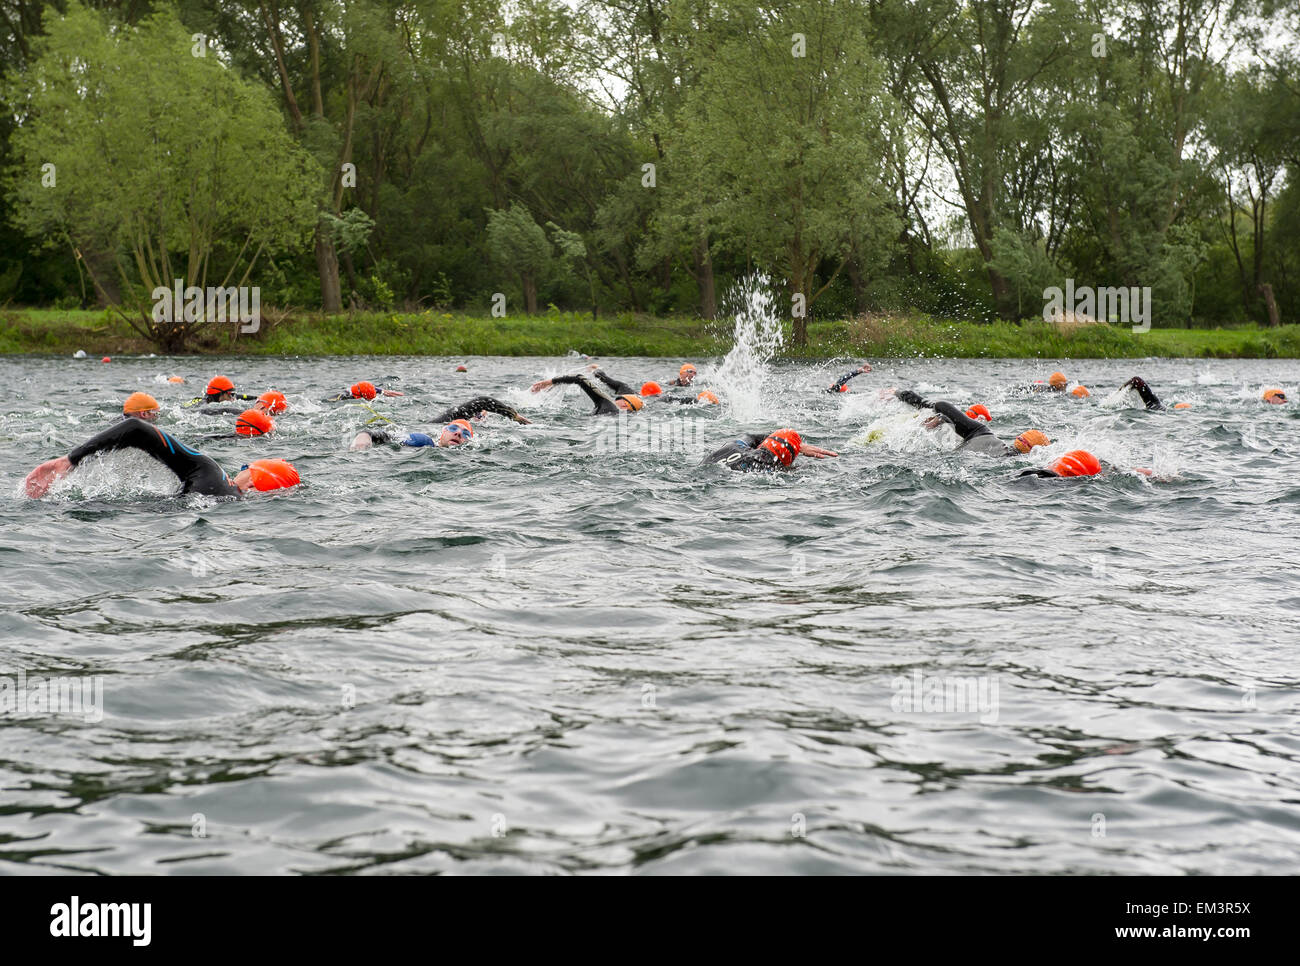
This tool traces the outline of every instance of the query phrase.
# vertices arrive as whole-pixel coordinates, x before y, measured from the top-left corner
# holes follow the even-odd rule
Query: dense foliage
[[[1039,317],[1048,285],[1149,287],[1155,326],[1296,322],[1300,312],[1300,4],[1219,0],[796,0],[754,3],[747,0],[222,0],[51,2],[0,0],[0,79],[7,108],[0,119],[0,304],[79,306],[141,302],[161,278],[202,285],[244,279],[261,287],[263,303],[307,309],[431,309],[545,311],[714,315],[731,280],[759,268],[782,286],[800,341],[810,320],[909,309],[975,322]]]

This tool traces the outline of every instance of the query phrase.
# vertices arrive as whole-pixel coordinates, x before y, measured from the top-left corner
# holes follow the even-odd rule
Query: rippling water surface
[[[558,359],[447,359],[125,359],[112,362],[9,358],[0,362],[0,675],[102,680],[104,717],[33,712],[0,714],[0,870],[117,873],[1294,873],[1300,851],[1297,619],[1297,410],[1258,403],[1263,386],[1297,387],[1295,362],[884,361],[841,396],[821,392],[848,364],[773,366],[760,384],[701,359],[701,387],[727,388],[736,406],[647,409],[618,429],[570,389],[531,396],[527,384],[580,363]],[[199,442],[227,470],[269,454],[295,460],[307,485],[234,503],[168,496],[174,482],[145,457],[121,454],[81,468],[42,502],[19,496],[24,473],[105,427],[129,390],[146,389],[165,403],[161,425],[191,443],[233,422],[178,408],[218,371],[249,392],[281,387],[293,405],[273,439]],[[1002,439],[1036,426],[1057,441],[1046,455],[1002,461],[954,452],[952,432],[926,433],[912,411],[877,396],[883,386],[913,386],[931,398],[988,405]],[[354,431],[378,412],[404,429],[425,430],[437,410],[481,392],[501,396],[536,421],[521,427],[491,416],[460,450],[346,451]],[[700,466],[700,446],[789,425],[842,455],[773,478]],[[1116,467],[1092,481],[1016,481],[1015,472],[1083,446]],[[1009,397],[1006,389],[1060,367],[1094,389],[1090,400]],[[363,377],[408,391],[365,408],[316,400]],[[1109,392],[1139,372],[1181,413],[1148,413]],[[627,381],[670,378],[681,360],[609,360]],[[660,453],[633,429],[655,423]]]

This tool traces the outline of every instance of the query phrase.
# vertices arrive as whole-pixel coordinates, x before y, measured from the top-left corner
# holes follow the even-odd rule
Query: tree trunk
[[[717,315],[716,285],[712,262],[708,249],[707,241],[702,240],[696,244],[695,253],[695,266],[700,295],[700,307],[702,318],[713,321]]]
[[[533,315],[537,313],[537,288],[536,279],[530,275],[523,275],[521,279],[525,303],[526,314]]]
[[[334,245],[324,224],[320,224],[317,228],[315,238],[315,252],[321,284],[322,298],[322,309],[326,312],[340,312],[342,307],[339,267]]]
[[[1269,327],[1279,327],[1281,323],[1279,311],[1271,284],[1267,283],[1260,283],[1258,290],[1264,300],[1267,312]]]
[[[1002,319],[1020,324],[1019,314],[1016,309],[1016,300],[1008,280],[989,265],[987,270],[998,316]]]

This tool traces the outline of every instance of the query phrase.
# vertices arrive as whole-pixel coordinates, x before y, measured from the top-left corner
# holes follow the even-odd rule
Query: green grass
[[[299,313],[285,319],[270,309],[263,313],[263,330],[255,335],[207,334],[195,349],[198,353],[285,356],[369,355],[394,354],[459,356],[482,355],[562,355],[573,349],[595,356],[705,357],[723,354],[730,345],[729,323],[678,317],[657,317],[625,313],[592,320],[589,314],[552,311],[544,315],[494,318],[453,313]],[[1145,334],[1107,325],[1055,326],[1039,321],[985,325],[912,315],[868,315],[846,320],[810,324],[810,346],[788,351],[790,358],[868,357],[1113,358],[1147,357],[1300,358],[1300,327],[1213,329],[1153,329]],[[30,353],[68,355],[82,348],[91,356],[146,353],[155,350],[113,312],[11,308],[0,312],[0,354]]]

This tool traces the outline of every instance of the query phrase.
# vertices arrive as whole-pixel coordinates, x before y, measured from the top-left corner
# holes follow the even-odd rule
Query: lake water
[[[1295,873],[1300,852],[1297,409],[1260,404],[1263,387],[1300,383],[1296,361],[883,361],[840,396],[820,391],[850,365],[770,364],[755,359],[695,360],[724,407],[653,407],[627,420],[595,419],[574,389],[528,394],[531,381],[581,366],[579,359],[475,358],[0,360],[0,679],[98,681],[103,717],[27,710],[0,714],[0,870],[11,873]],[[144,456],[119,453],[82,467],[42,502],[19,495],[24,473],[102,429],[137,388],[163,400],[162,426],[234,470],[252,457],[288,456],[303,474],[303,488],[232,503],[170,496],[175,481]],[[887,385],[990,409],[1002,439],[1039,427],[1056,441],[1048,452],[1004,461],[955,451],[951,430],[924,431],[913,411],[878,396]],[[377,413],[404,429],[425,431],[434,412],[483,392],[520,406],[534,426],[489,417],[465,448],[347,452],[348,439]],[[249,392],[280,387],[292,403],[274,438],[201,440],[233,423],[179,407],[218,372]],[[701,455],[738,434],[788,426],[842,455],[776,475],[734,474],[700,463]],[[1082,446],[1113,466],[1103,478],[1017,481],[1016,472]],[[1007,393],[1057,367],[1093,388],[1090,400]],[[1150,414],[1110,392],[1135,373],[1185,411]],[[364,407],[318,400],[362,378],[407,391]],[[618,359],[607,367],[630,382],[671,378],[681,360]]]

